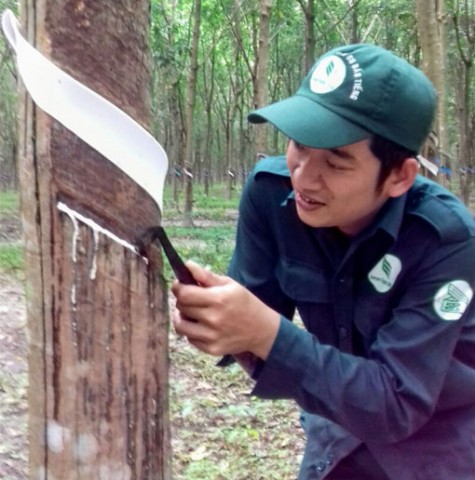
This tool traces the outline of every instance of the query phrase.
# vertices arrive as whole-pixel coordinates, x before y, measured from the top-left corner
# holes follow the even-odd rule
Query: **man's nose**
[[[310,155],[306,155],[304,158],[300,159],[299,165],[300,173],[303,179],[314,182],[317,181],[321,183],[324,158],[324,151],[322,150],[313,149],[312,153]]]

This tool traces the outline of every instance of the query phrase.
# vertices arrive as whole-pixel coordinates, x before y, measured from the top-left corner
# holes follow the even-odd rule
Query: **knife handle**
[[[137,242],[139,252],[143,255],[146,246],[156,240],[158,240],[162,246],[166,256],[177,278],[181,283],[189,285],[199,285],[171,243],[163,227],[158,226],[147,229],[138,239]],[[253,372],[257,363],[257,357],[249,352],[243,352],[232,356],[250,376]],[[219,366],[227,366],[228,362],[224,362]],[[194,319],[188,319],[189,321],[196,322]]]

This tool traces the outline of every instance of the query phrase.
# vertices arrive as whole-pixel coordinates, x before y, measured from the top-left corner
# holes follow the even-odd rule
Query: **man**
[[[466,480],[475,478],[475,322],[472,298],[475,278],[475,225],[469,212],[454,196],[435,183],[419,176],[417,154],[430,130],[436,103],[435,91],[426,77],[416,68],[382,48],[368,45],[350,45],[330,51],[316,63],[294,96],[250,114],[251,123],[270,122],[289,138],[286,157],[267,158],[258,163],[243,192],[235,251],[227,277],[215,275],[190,262],[189,267],[201,287],[173,284],[179,312],[174,320],[176,330],[202,351],[215,355],[230,353],[241,358],[244,351],[258,359],[251,373],[256,382],[253,394],[266,399],[292,398],[304,409],[301,420],[308,439],[298,479],[377,480]],[[290,322],[296,308],[301,315],[305,330]]]

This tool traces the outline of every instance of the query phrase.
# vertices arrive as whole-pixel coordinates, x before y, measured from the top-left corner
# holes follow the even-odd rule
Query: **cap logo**
[[[342,84],[345,79],[347,71],[346,65],[340,57],[333,55],[325,57],[317,64],[311,76],[310,83],[310,89],[317,94],[325,94],[334,91]]]
[[[439,289],[434,299],[434,308],[439,317],[445,320],[450,321],[459,320],[468,306],[473,296],[473,292],[470,286],[466,281],[461,280],[457,280],[448,283]]]

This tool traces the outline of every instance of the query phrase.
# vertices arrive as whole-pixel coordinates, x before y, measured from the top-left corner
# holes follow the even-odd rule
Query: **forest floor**
[[[270,402],[261,401],[250,396],[252,383],[237,365],[224,369],[215,368],[215,359],[199,353],[171,331],[170,336],[170,408],[173,452],[172,463],[174,480],[283,480],[295,478],[303,449],[303,435],[300,429],[298,407],[287,401]],[[22,480],[28,478],[28,447],[27,428],[28,406],[28,378],[26,313],[23,283],[17,274],[0,273],[0,480]],[[20,220],[16,217],[2,217],[0,221],[0,242],[14,243],[20,240]]]
[[[0,479],[8,480],[27,479],[27,394],[28,378],[27,355],[26,326],[26,312],[24,296],[24,291],[21,280],[16,276],[0,273],[0,445]],[[21,237],[20,218],[16,215],[1,215],[0,222],[0,242],[4,244],[13,244],[19,242]]]
[[[11,480],[23,479],[27,478],[27,384],[28,380],[27,367],[26,316],[22,284],[14,276],[0,275],[0,440],[0,479]]]

